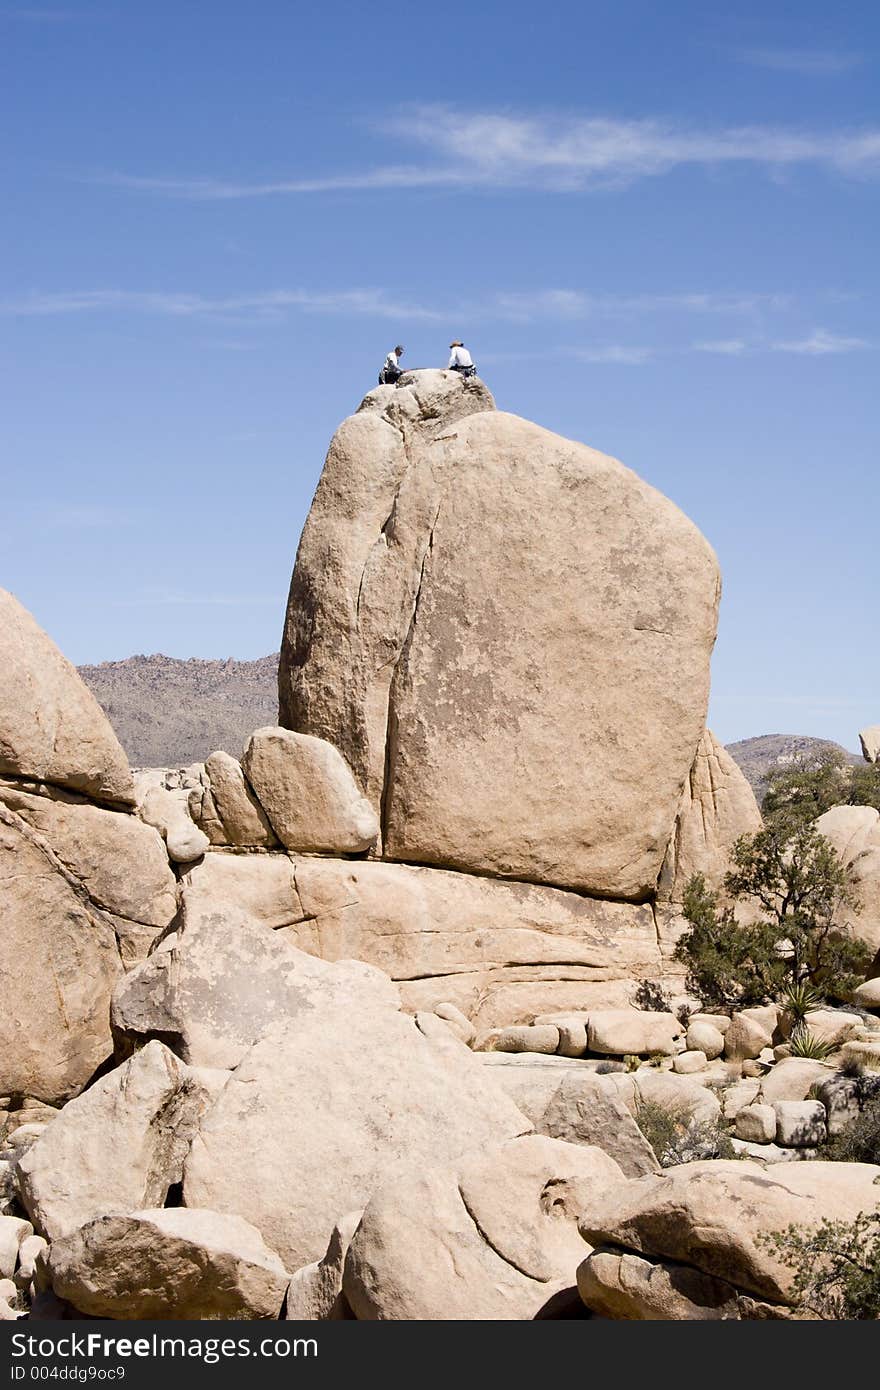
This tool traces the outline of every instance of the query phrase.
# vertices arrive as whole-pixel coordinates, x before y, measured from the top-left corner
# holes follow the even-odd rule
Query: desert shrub
[[[665,1168],[702,1159],[719,1158],[733,1158],[737,1156],[726,1128],[720,1119],[696,1122],[685,1107],[675,1109],[663,1106],[651,1101],[642,1101],[637,1105],[636,1122],[653,1149],[661,1166]]]
[[[660,985],[654,980],[644,978],[640,981],[633,998],[634,1005],[641,1010],[655,1012],[672,1012],[671,1002]]]
[[[785,1231],[763,1234],[758,1237],[759,1243],[770,1249],[784,1265],[795,1271],[793,1291],[799,1306],[827,1320],[872,1320],[880,1318],[880,1213],[861,1213],[853,1222],[823,1220],[815,1230],[809,1231],[791,1225]]]
[[[771,771],[762,805],[762,812],[768,824],[790,828],[809,825],[836,804],[868,805],[880,810],[880,765],[850,766],[841,753],[828,750],[817,758],[801,759],[785,768]]]
[[[844,998],[867,973],[871,954],[865,945],[842,934],[834,924],[841,908],[855,905],[846,867],[829,842],[809,825],[783,829],[772,826],[736,841],[731,852],[732,866],[723,883],[731,901],[722,907],[702,875],[694,875],[686,886],[682,912],[690,927],[675,946],[675,957],[687,966],[687,990],[700,996],[707,1007],[740,1008],[771,1001],[784,1003],[788,991],[800,1009],[808,999]],[[739,922],[732,902],[746,902],[761,912],[758,922]]]
[[[823,1151],[823,1158],[839,1161],[880,1164],[880,1080],[863,1075],[857,1082],[861,1089],[860,1097],[862,1108],[859,1114],[840,1134],[829,1140]]]
[[[815,1035],[801,1022],[793,1029],[789,1039],[790,1056],[814,1060],[825,1061],[836,1049],[836,1044],[830,1042]]]
[[[823,1001],[820,992],[815,989],[806,981],[790,981],[784,988],[780,997],[780,1001],[785,1011],[791,1018],[795,1025],[804,1021],[807,1013],[819,1007]]]

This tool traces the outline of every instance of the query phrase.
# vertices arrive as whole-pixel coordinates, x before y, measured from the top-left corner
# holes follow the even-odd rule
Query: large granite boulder
[[[841,805],[832,808],[817,819],[814,827],[828,839],[846,866],[857,903],[854,908],[843,908],[838,915],[838,924],[866,943],[874,952],[880,952],[880,811],[870,806]]]
[[[30,1096],[53,1104],[77,1094],[112,1052],[109,1022],[110,996],[122,966],[113,920],[94,905],[80,882],[62,863],[45,838],[0,801],[0,899],[3,929],[0,933],[0,1095]]]
[[[187,1063],[196,1066],[234,1068],[271,1024],[328,1008],[349,1009],[353,1018],[370,1005],[400,1006],[395,987],[384,973],[357,960],[331,964],[299,951],[279,933],[266,928],[234,907],[204,913],[188,905],[181,926],[143,963],[128,973],[119,983],[113,998],[112,1023],[118,1049],[123,1052],[142,1046],[149,1038],[173,1039],[176,1050]]]
[[[254,1228],[238,1217],[201,1210],[158,1208],[99,1218],[54,1242],[44,1261],[46,1275],[55,1293],[88,1317],[119,1319],[224,1320],[277,1319],[280,1315],[289,1279],[282,1263]]]
[[[709,545],[676,507],[615,460],[496,410],[483,387],[422,372],[374,398],[336,431],[300,545],[290,593],[279,675],[281,724],[335,743],[381,816],[385,857],[543,883],[624,899],[642,899],[653,892],[704,726],[719,590],[717,563]]]
[[[181,1180],[184,1160],[199,1120],[216,1091],[212,1076],[189,1069],[160,1042],[155,1039],[68,1104],[18,1160],[17,1183],[21,1200],[36,1228],[52,1241],[101,1216],[126,1214],[146,1206],[162,1206],[170,1187]]]
[[[555,1300],[574,1284],[574,1271],[586,1251],[576,1225],[598,1195],[624,1180],[615,1162],[598,1148],[572,1145],[541,1136],[528,1136],[469,1155],[457,1164],[409,1169],[378,1191],[368,1203],[346,1254],[342,1286],[346,1301],[356,1318],[370,1320],[523,1320],[548,1315]]]
[[[859,733],[862,754],[866,761],[873,764],[880,761],[880,723],[863,728]]]
[[[658,896],[662,899],[681,903],[688,880],[695,874],[702,874],[710,888],[719,889],[728,870],[730,849],[739,836],[756,833],[762,826],[762,818],[751,786],[728,752],[707,728],[700,742],[684,791],[658,884]]]
[[[100,706],[73,667],[13,595],[0,588],[0,724],[0,774],[36,779],[72,789],[99,801],[133,805],[134,789],[127,758]]]
[[[859,1214],[880,1208],[880,1166],[816,1161],[776,1165],[771,1174],[752,1161],[709,1160],[668,1169],[661,1175],[635,1179],[597,1196],[579,1226],[584,1237],[592,1246],[611,1245],[618,1251],[687,1265],[745,1292],[783,1305],[794,1301],[794,1272],[780,1261],[775,1250],[763,1242],[767,1233],[784,1230],[791,1225],[810,1230],[822,1219],[851,1221]]]
[[[302,1011],[284,1023],[275,1023],[246,1054],[204,1119],[191,1147],[184,1174],[184,1204],[237,1214],[255,1226],[291,1271],[321,1258],[340,1214],[363,1207],[376,1188],[391,1180],[400,1165],[446,1164],[470,1148],[483,1148],[531,1130],[529,1122],[502,1091],[494,1086],[462,1044],[453,1052],[432,1044],[409,1018],[389,1006],[364,1000],[363,1006]]]

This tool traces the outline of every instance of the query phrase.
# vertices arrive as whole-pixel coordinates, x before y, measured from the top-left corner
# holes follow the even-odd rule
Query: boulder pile
[[[0,599],[0,908],[0,1318],[459,1319],[791,1317],[792,1281],[756,1238],[773,1224],[851,1215],[880,1206],[880,1167],[804,1162],[866,1107],[880,1063],[880,996],[869,979],[850,1008],[808,1014],[809,1029],[834,1050],[827,1064],[791,1057],[791,1020],[775,1007],[701,1014],[672,962],[684,885],[694,871],[719,885],[733,840],[761,824],[749,786],[704,725],[720,583],[714,555],[687,517],[617,461],[497,410],[483,383],[424,371],[372,392],[335,434],[294,565],[281,662],[279,725],[254,730],[239,759],[218,751],[188,769],[130,769],[108,721],[69,664],[10,593]],[[866,883],[873,882],[873,825],[833,819]],[[674,1166],[650,1114],[684,1133]],[[724,1140],[746,1156],[736,1164],[712,1157]],[[671,1007],[638,1008],[646,991]],[[847,1057],[868,1069],[855,1087]],[[869,901],[859,930],[875,929]]]

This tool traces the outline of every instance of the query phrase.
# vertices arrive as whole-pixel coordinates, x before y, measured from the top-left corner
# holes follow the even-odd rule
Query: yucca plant
[[[818,1037],[801,1023],[793,1031],[789,1040],[789,1044],[792,1056],[820,1061],[826,1060],[836,1049],[836,1045]]]
[[[781,994],[780,1003],[795,1025],[802,1023],[808,1013],[818,1008],[824,1002],[821,995],[808,981],[802,980],[789,983]]]

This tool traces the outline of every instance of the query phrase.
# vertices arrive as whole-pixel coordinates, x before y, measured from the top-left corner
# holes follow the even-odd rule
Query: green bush
[[[855,903],[847,870],[829,842],[809,825],[781,828],[778,824],[736,841],[731,851],[732,867],[723,884],[731,902],[721,908],[717,895],[709,890],[702,875],[694,875],[686,886],[682,912],[690,927],[675,946],[675,957],[687,966],[687,991],[697,994],[707,1007],[740,1008],[772,1001],[784,1003],[787,995],[804,1002],[846,997],[865,975],[872,959],[867,946],[840,933],[835,924],[840,910]],[[761,915],[756,922],[739,922],[733,903],[746,902]]]
[[[636,1122],[651,1146],[661,1166],[665,1168],[702,1159],[737,1157],[728,1133],[720,1119],[711,1121],[695,1121],[685,1107],[674,1109],[662,1106],[652,1101],[642,1101],[637,1105]]]
[[[790,828],[808,825],[836,804],[868,805],[880,810],[880,765],[850,766],[841,753],[829,750],[817,759],[802,759],[787,767],[771,772],[762,805],[765,822],[772,825]]]
[[[864,1076],[856,1080],[860,1088],[862,1109],[859,1114],[840,1134],[829,1140],[822,1153],[823,1158],[845,1162],[867,1163],[880,1165],[880,1079]]]
[[[793,1291],[799,1306],[816,1314],[819,1318],[834,1320],[874,1320],[880,1318],[880,1213],[861,1213],[853,1222],[823,1220],[814,1231],[806,1231],[791,1225],[784,1231],[759,1235],[759,1243],[771,1250],[784,1265],[795,1271]]]

